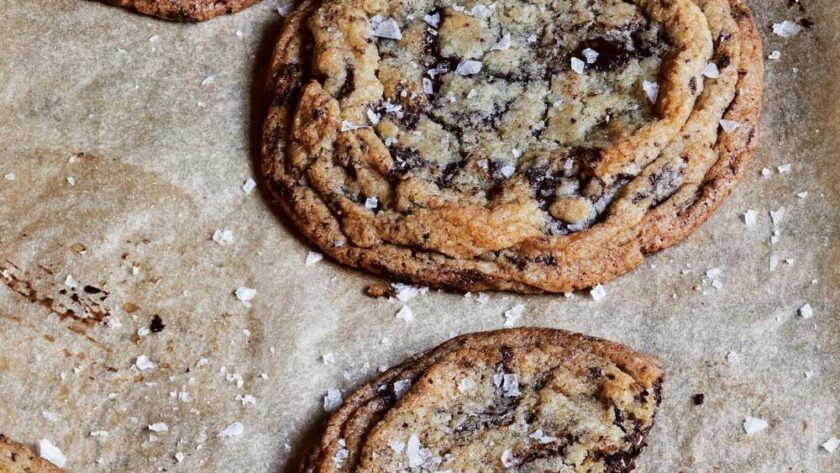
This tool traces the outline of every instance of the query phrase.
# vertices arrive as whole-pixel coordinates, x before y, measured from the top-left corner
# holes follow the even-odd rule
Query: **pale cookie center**
[[[647,84],[656,84],[659,68],[668,47],[659,24],[648,19],[636,6],[624,2],[603,0],[594,2],[558,2],[540,5],[517,2],[473,3],[463,5],[440,1],[435,8],[401,18],[373,17],[372,24],[380,57],[378,76],[384,87],[383,100],[369,107],[368,117],[394,160],[394,179],[414,177],[433,182],[436,187],[474,198],[477,193],[490,200],[512,178],[525,176],[536,200],[549,216],[546,230],[556,235],[578,230],[592,223],[614,197],[619,185],[605,186],[593,179],[591,169],[601,150],[626,137],[654,118]],[[632,176],[640,171],[629,169]]]

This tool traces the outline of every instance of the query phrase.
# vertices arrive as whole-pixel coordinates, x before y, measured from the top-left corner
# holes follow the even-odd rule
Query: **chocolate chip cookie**
[[[27,447],[12,441],[0,433],[0,473],[62,473],[62,470],[35,454]]]
[[[168,20],[191,22],[203,21],[220,15],[233,13],[252,5],[260,0],[102,0],[107,3],[135,10],[140,13]]]
[[[659,403],[662,374],[657,360],[615,343],[565,331],[534,328],[521,328],[465,335],[449,341],[424,354],[413,357],[347,397],[330,418],[321,441],[302,464],[302,472],[462,471],[577,472],[629,472],[643,447]]]
[[[750,13],[741,0],[572,0],[433,1],[303,0],[287,19],[273,56],[269,86],[270,101],[263,133],[263,166],[266,183],[297,227],[324,251],[342,263],[414,283],[466,291],[502,289],[524,292],[564,292],[606,281],[638,265],[646,255],[681,241],[709,216],[734,187],[753,148],[762,92],[762,48]]]

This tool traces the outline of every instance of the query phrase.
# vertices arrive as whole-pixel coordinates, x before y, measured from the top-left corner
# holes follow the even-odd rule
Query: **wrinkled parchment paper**
[[[282,20],[270,0],[238,14],[195,25],[166,23],[94,2],[75,0],[2,0],[0,6],[0,267],[0,432],[32,446],[45,437],[63,450],[69,471],[287,472],[324,422],[323,397],[328,389],[348,391],[374,376],[377,370],[461,333],[502,327],[505,310],[524,303],[524,315],[515,323],[569,329],[619,341],[660,357],[667,373],[662,409],[639,463],[639,472],[840,472],[840,450],[831,455],[819,445],[840,433],[840,251],[837,246],[840,212],[840,17],[834,0],[801,0],[804,11],[785,0],[751,0],[768,54],[779,49],[782,58],[767,62],[765,104],[759,148],[739,188],[714,216],[683,244],[650,258],[644,266],[605,286],[607,297],[596,303],[586,292],[570,297],[491,294],[485,305],[435,290],[407,302],[416,319],[410,323],[394,318],[401,304],[365,297],[361,290],[378,278],[324,261],[306,267],[307,246],[274,210],[260,188],[244,193],[243,182],[255,176],[257,102],[267,57]],[[811,17],[816,25],[787,40],[772,34],[772,23]],[[747,415],[766,420],[770,427],[749,437],[742,426]],[[239,286],[257,289],[248,309],[233,293]],[[775,244],[769,210],[785,209]],[[222,245],[211,239],[216,230],[231,230],[233,241]],[[217,436],[237,421],[244,427],[240,436]],[[756,224],[747,227],[741,214],[750,209],[758,212]],[[705,272],[720,267],[717,290]],[[805,302],[814,309],[812,319],[797,314]],[[696,407],[690,398],[705,393],[705,404]],[[332,352],[333,365],[321,360]],[[776,169],[790,163],[788,174]]]

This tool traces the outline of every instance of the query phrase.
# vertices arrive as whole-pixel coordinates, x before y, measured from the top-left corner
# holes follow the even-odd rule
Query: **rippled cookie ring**
[[[260,0],[102,0],[107,3],[135,10],[140,13],[168,20],[189,22],[204,21],[220,15],[235,13],[258,2]]]
[[[422,355],[415,356],[348,396],[332,415],[320,441],[302,464],[301,472],[505,472],[602,472],[623,473],[631,471],[650,431],[659,402],[662,374],[657,360],[615,343],[553,329],[523,328],[465,335],[451,340]]]
[[[298,228],[324,251],[342,263],[410,282],[465,291],[500,289],[528,292],[563,292],[602,283],[638,265],[646,255],[678,242],[700,225],[731,191],[753,149],[762,89],[762,49],[750,12],[740,0],[556,0],[479,2],[367,0],[302,1],[287,19],[271,63],[270,102],[263,133],[263,166],[267,184]]]

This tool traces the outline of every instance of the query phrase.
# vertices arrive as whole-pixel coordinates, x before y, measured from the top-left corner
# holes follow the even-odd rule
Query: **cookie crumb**
[[[375,283],[366,286],[363,291],[366,296],[374,298],[389,297],[393,295],[393,291],[391,286],[385,284],[379,283]]]

